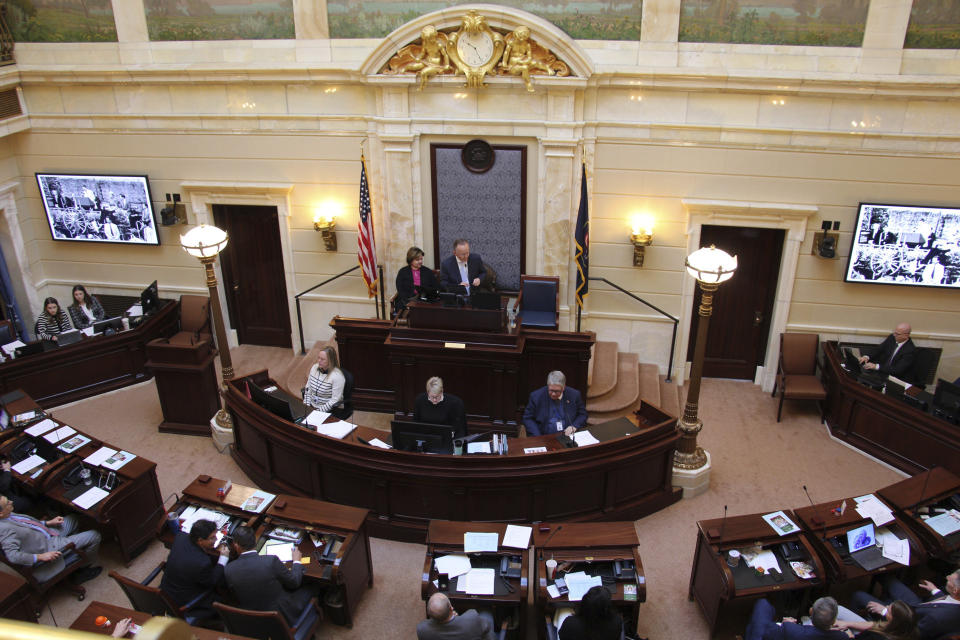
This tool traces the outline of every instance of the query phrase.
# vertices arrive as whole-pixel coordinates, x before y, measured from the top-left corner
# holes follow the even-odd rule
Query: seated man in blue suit
[[[469,242],[465,239],[459,238],[453,242],[453,255],[449,256],[441,262],[440,273],[441,286],[448,292],[471,294],[474,288],[479,286],[486,273],[481,257],[476,254],[471,254]]]
[[[775,610],[772,604],[765,598],[757,600],[744,636],[745,640],[812,640],[816,639],[843,640],[848,638],[846,632],[834,626],[838,612],[838,605],[835,599],[828,597],[823,597],[816,600],[810,610],[811,625],[801,625],[794,618],[784,617],[781,622],[774,622]]]
[[[886,608],[894,600],[901,600],[910,606],[914,612],[921,640],[935,640],[949,633],[954,633],[960,630],[960,569],[946,576],[945,593],[928,580],[924,580],[917,586],[929,592],[932,599],[925,602],[908,587],[893,576],[887,575],[882,579],[883,597],[877,598],[871,594],[861,591],[855,592],[852,597],[852,607],[857,610],[864,609],[872,615],[882,619],[886,614]]]
[[[562,432],[571,437],[574,432],[585,425],[587,420],[587,413],[580,393],[576,390],[565,386],[565,375],[559,371],[553,371],[548,374],[547,385],[531,393],[523,417],[527,436],[536,436]]]
[[[211,605],[215,598],[214,590],[224,583],[224,569],[229,559],[229,548],[225,543],[220,546],[217,559],[212,553],[217,539],[217,526],[212,520],[200,519],[193,523],[189,534],[180,531],[176,534],[165,566],[160,588],[177,606],[184,606],[206,592],[208,595],[188,612],[190,617],[205,618],[215,617],[216,613]]]

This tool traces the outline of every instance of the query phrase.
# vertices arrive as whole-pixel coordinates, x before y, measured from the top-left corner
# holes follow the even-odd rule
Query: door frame
[[[213,204],[267,206],[277,209],[280,242],[287,293],[288,314],[291,319],[291,344],[295,347],[297,343],[293,334],[293,320],[296,316],[292,241],[290,223],[291,208],[290,197],[294,185],[290,183],[196,182],[181,182],[180,187],[187,194],[196,224],[206,224],[213,225]],[[230,347],[238,346],[237,332],[232,326],[228,313],[224,313],[224,321],[227,332],[227,341]],[[228,309],[223,285],[218,287],[218,293],[223,311]],[[215,265],[219,285],[224,282],[219,259]]]
[[[757,367],[753,384],[759,384],[764,391],[772,391],[779,355],[779,336],[786,328],[801,245],[805,238],[808,220],[819,212],[815,205],[696,199],[682,199],[681,203],[686,212],[687,255],[699,249],[702,226],[707,225],[785,229],[784,240],[765,357],[762,365]],[[689,362],[685,362],[690,340],[691,317],[696,283],[693,277],[683,277],[681,305],[680,332],[683,341],[678,350],[685,378],[689,377]],[[717,295],[723,295],[722,285]]]

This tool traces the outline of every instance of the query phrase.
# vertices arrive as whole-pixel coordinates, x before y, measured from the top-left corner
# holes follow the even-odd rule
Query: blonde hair
[[[442,394],[443,390],[443,380],[439,377],[435,376],[428,379],[426,385],[426,389],[428,393],[433,395]]]

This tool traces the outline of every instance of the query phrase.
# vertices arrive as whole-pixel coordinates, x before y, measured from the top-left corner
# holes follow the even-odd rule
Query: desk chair
[[[354,383],[354,378],[351,372],[341,367],[341,371],[345,378],[343,393],[342,408],[333,407],[331,414],[335,417],[341,420],[347,420],[352,416],[353,410],[352,395]]]
[[[824,420],[823,403],[826,397],[826,391],[816,373],[819,336],[815,334],[781,333],[781,338],[778,371],[771,397],[775,397],[779,388],[780,398],[777,415],[777,422],[780,422],[784,398],[814,400],[819,403],[821,415],[821,424]]]
[[[219,613],[225,624],[227,633],[263,640],[305,640],[313,637],[323,617],[322,611],[318,606],[316,598],[312,598],[305,606],[292,629],[279,611],[256,611],[242,609],[214,602],[213,606]]]
[[[165,568],[165,561],[159,564],[142,582],[137,582],[114,571],[110,571],[109,575],[120,587],[125,594],[135,610],[155,616],[164,616],[180,618],[190,625],[196,625],[204,619],[212,617],[208,610],[206,615],[191,615],[190,611],[211,594],[210,590],[204,592],[183,606],[179,606],[171,600],[169,596],[160,589],[149,585]]]
[[[0,321],[0,345],[7,344],[17,339],[16,332],[11,321],[9,320]]]
[[[559,277],[552,276],[521,275],[520,293],[514,306],[522,326],[543,329],[559,329]]]
[[[84,586],[63,581],[75,572],[88,564],[86,555],[81,551],[76,549],[73,542],[60,549],[64,563],[64,568],[58,573],[44,581],[39,581],[34,575],[33,568],[12,563],[7,558],[4,552],[0,548],[0,561],[10,567],[27,581],[30,592],[30,604],[33,608],[35,616],[39,619],[43,607],[49,599],[53,589],[61,583],[81,601],[85,599],[86,591]]]
[[[210,323],[209,296],[189,295],[182,295],[180,299],[180,331],[170,338],[170,343],[189,344],[195,344],[212,339]]]

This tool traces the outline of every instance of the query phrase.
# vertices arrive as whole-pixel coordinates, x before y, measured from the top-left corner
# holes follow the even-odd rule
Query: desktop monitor
[[[875,538],[874,525],[872,522],[848,531],[847,534],[847,546],[850,554],[871,546],[875,544]]]
[[[26,345],[18,347],[14,350],[14,357],[18,358],[43,352],[45,349],[42,341],[37,341],[35,342],[26,344]]]
[[[440,298],[440,290],[434,287],[424,286],[419,286],[414,288],[417,291],[419,300],[426,302],[437,302]]]
[[[113,317],[96,322],[93,326],[93,334],[104,333],[108,330],[112,330],[114,333],[123,331],[122,318],[118,317]]]
[[[395,449],[405,451],[414,451],[428,453],[453,454],[453,441],[455,437],[455,428],[449,425],[443,425],[427,423],[399,421],[395,420],[391,422],[392,444]]]
[[[291,422],[296,422],[301,416],[295,416],[293,410],[289,401],[271,394],[253,382],[247,381],[251,397],[257,404],[275,415]]]
[[[484,291],[477,291],[471,295],[471,305],[474,309],[495,310],[500,309],[501,303],[501,298],[500,294]]]
[[[947,417],[955,421],[960,417],[960,386],[943,379],[938,379],[933,401],[933,406],[936,413],[941,416]]]
[[[155,280],[147,287],[143,291],[140,296],[141,306],[143,314],[147,315],[155,311],[159,308],[160,304],[157,281]]]
[[[885,393],[888,397],[897,398],[904,398],[905,387],[902,385],[892,381],[893,380],[887,380],[885,384]]]

